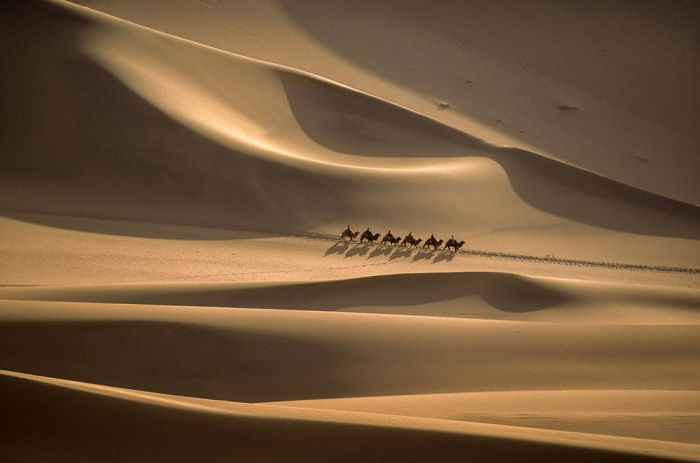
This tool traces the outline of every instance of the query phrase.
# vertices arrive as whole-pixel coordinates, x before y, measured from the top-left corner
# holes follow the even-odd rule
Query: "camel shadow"
[[[430,249],[422,249],[413,257],[412,262],[416,262],[420,260],[429,260],[433,257],[434,253],[434,250]]]
[[[379,245],[369,256],[369,258],[372,258],[380,256],[385,256],[391,254],[393,248],[391,246],[387,246]]]
[[[366,254],[369,250],[369,244],[367,243],[363,245],[361,244],[357,244],[350,249],[345,255],[345,258],[352,257],[356,255],[362,256]]]
[[[349,242],[343,240],[336,242],[324,252],[324,257],[334,254],[343,255],[349,248]]]
[[[448,251],[443,251],[435,257],[432,262],[433,264],[445,261],[449,262],[453,260],[456,254]]]
[[[389,260],[393,260],[401,258],[407,258],[411,257],[412,253],[412,249],[408,248],[399,248],[394,251],[394,252],[389,258]]]

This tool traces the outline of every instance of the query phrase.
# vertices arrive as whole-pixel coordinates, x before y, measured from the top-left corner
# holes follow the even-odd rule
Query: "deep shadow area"
[[[334,151],[361,156],[382,157],[461,157],[470,152],[490,148],[483,141],[384,101],[329,83],[306,76],[289,72],[280,72],[279,75],[294,116],[307,135],[317,143]]]
[[[482,272],[456,272],[452,273],[415,273],[384,275],[332,281],[254,285],[208,284],[149,285],[141,286],[78,288],[51,288],[31,290],[5,290],[1,297],[14,299],[164,305],[206,306],[247,308],[337,311],[367,307],[392,307],[442,303],[460,307],[480,302],[464,300],[476,296],[484,303],[501,311],[517,313],[541,310],[569,301],[571,296],[566,293],[514,274]]]
[[[221,329],[174,323],[134,321],[84,322],[6,322],[0,323],[0,369],[100,384],[172,394],[245,402],[252,402],[344,396],[350,390],[333,378],[334,365],[344,355],[332,346],[319,344],[302,339],[229,329]]]
[[[14,215],[13,210],[133,221],[226,227],[264,231],[305,231],[342,217],[347,205],[344,192],[353,188],[346,178],[308,172],[231,149],[197,133],[177,122],[132,91],[81,51],[81,34],[93,25],[85,19],[63,8],[42,1],[9,0],[3,3],[3,13],[0,17],[0,51],[8,65],[0,67],[0,99],[3,103],[0,124],[0,214],[49,225],[57,224],[54,217]],[[91,232],[151,237],[172,237],[172,232],[148,225],[142,227],[84,221],[61,221],[57,226]],[[183,229],[178,238],[209,239],[197,229]]]
[[[482,124],[532,144],[550,146],[575,164],[590,165],[590,151],[599,149],[600,144],[562,141],[555,136],[548,139],[549,129],[534,134],[520,126],[524,117],[543,118],[554,131],[581,130],[584,139],[605,133],[607,124],[595,130],[567,122],[596,115],[587,111],[585,94],[603,106],[611,104],[662,127],[677,131],[675,136],[686,139],[697,147],[698,93],[691,90],[700,66],[697,50],[697,24],[700,20],[700,3],[685,0],[670,4],[661,0],[644,1],[635,5],[635,20],[630,20],[630,6],[625,2],[614,3],[597,1],[584,6],[569,2],[540,1],[530,4],[512,0],[474,3],[447,2],[435,7],[419,0],[386,3],[362,2],[348,15],[341,0],[329,0],[320,5],[310,0],[278,1],[285,14],[301,31],[359,70],[420,95],[429,96],[435,106],[448,112],[455,110]],[[635,152],[640,143],[654,143],[659,156],[664,158],[664,140],[645,137],[642,132],[649,126],[628,119],[640,138],[636,140],[621,140],[612,150]],[[527,92],[533,83],[543,91],[537,98],[522,97],[520,110],[498,96],[513,92]],[[685,162],[689,169],[697,170],[690,151]],[[611,162],[630,162],[629,157],[615,155]],[[560,82],[558,91],[551,92],[548,82]],[[680,180],[684,183],[697,181],[691,174]],[[512,71],[514,78],[502,78],[499,73]],[[667,69],[659,68],[660,62],[668,62]],[[637,44],[619,48],[619,43]],[[566,86],[579,91],[565,91]]]

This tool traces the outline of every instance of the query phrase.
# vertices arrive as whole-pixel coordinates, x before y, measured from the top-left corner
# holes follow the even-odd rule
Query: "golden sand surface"
[[[700,130],[700,46],[700,9],[696,1],[566,2],[500,0],[485,2],[250,0],[6,0],[0,18],[0,115],[0,461],[118,462],[595,461],[700,461]],[[465,241],[459,251],[362,243],[337,238],[348,223],[353,230]]]

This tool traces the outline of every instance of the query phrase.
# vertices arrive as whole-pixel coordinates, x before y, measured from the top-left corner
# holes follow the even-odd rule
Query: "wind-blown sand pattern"
[[[0,449],[2,461],[320,461],[700,461],[700,230],[699,133],[700,10],[696,2],[517,2],[325,1],[107,0],[7,0],[0,16],[0,95],[3,107],[0,142]],[[466,240],[460,252],[362,244],[336,239],[349,222],[354,229]]]

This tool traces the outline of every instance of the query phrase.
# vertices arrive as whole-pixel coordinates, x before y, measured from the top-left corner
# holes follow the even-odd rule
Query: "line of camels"
[[[417,239],[410,233],[402,239],[400,236],[396,237],[389,230],[382,238],[380,245],[388,244],[392,246],[400,242],[399,246],[417,247],[424,240],[421,238]],[[373,234],[369,227],[360,235],[360,243],[366,241],[372,244],[380,239],[380,233]],[[452,236],[445,244],[444,249],[447,250],[453,249],[455,253],[464,245],[465,241],[458,241]],[[346,240],[353,241],[360,234],[359,230],[353,232],[349,226],[341,232],[340,240]],[[430,247],[436,250],[443,244],[444,240],[438,240],[432,235],[423,244],[423,248]]]

